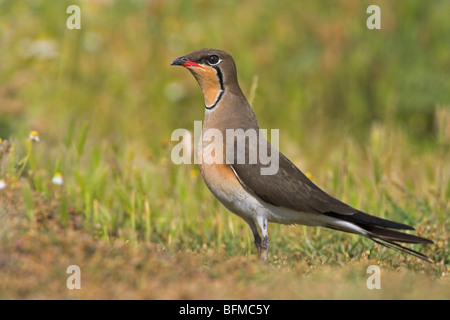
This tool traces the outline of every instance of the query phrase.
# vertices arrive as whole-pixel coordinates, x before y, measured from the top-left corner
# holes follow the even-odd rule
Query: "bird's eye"
[[[220,60],[218,56],[216,55],[212,55],[208,57],[207,60],[210,65],[214,65],[218,64]]]

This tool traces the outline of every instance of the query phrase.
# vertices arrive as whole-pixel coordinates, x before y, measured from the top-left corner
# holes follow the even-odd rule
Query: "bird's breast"
[[[198,147],[198,155],[200,172],[207,186],[220,201],[226,205],[239,200],[239,196],[244,190],[242,186],[236,177],[233,171],[229,165],[225,163],[222,146],[220,141],[211,141],[200,139]]]
[[[222,150],[220,150],[219,141],[203,141],[200,139],[198,147],[198,155],[200,172],[206,184],[210,190],[216,197],[226,208],[240,216],[244,216],[251,215],[254,210],[255,200],[252,196],[241,184],[235,175],[230,165],[226,164]]]

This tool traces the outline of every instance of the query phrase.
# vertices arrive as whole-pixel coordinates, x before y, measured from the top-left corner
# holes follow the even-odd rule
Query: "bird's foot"
[[[270,242],[268,237],[264,237],[257,247],[258,251],[258,256],[259,260],[265,264],[266,264],[268,260],[268,256],[269,246]]]

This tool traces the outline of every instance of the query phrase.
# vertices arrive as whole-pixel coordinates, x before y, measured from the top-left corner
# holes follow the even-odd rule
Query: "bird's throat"
[[[220,100],[223,94],[223,90],[215,88],[210,88],[208,89],[203,91],[205,103],[205,108],[209,109],[213,109],[217,104]]]
[[[202,90],[204,97],[205,105],[206,109],[213,109],[221,99],[224,92],[223,77],[220,69],[207,66],[202,69],[196,69],[193,73],[199,84]]]

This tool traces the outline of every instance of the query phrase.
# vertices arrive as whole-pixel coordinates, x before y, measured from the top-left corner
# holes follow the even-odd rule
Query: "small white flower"
[[[6,188],[6,183],[4,179],[0,179],[0,190],[2,190]]]
[[[29,139],[32,141],[39,142],[40,140],[38,131],[37,131],[34,130],[29,133]]]
[[[24,39],[18,43],[18,48],[21,55],[26,58],[51,59],[56,58],[59,53],[59,49],[58,44],[55,40],[51,39],[42,39],[38,40]]]
[[[56,185],[63,185],[64,182],[62,174],[60,172],[56,172],[52,179],[52,183]]]

